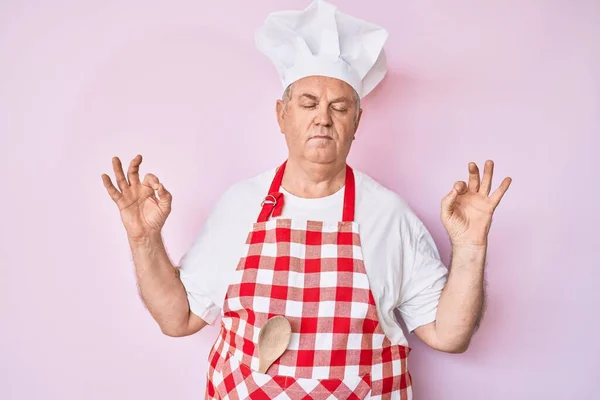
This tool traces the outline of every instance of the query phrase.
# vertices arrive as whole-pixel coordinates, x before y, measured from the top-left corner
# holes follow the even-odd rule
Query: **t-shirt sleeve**
[[[180,278],[186,290],[190,310],[210,325],[214,324],[220,313],[220,307],[216,304],[215,300],[217,296],[217,289],[220,284],[217,272],[216,257],[213,244],[214,239],[213,224],[214,215],[210,215],[201,229],[194,241],[192,245],[182,257],[179,264],[180,274]]]
[[[262,199],[262,195],[266,190],[263,183],[260,179],[248,181],[242,181],[229,187],[217,200],[191,246],[181,258],[179,264],[180,278],[186,291],[190,310],[212,326],[219,318],[228,287],[236,277],[235,271],[241,258],[246,255],[246,241],[258,214],[256,209]],[[264,174],[265,182],[271,175]]]
[[[418,327],[435,321],[439,300],[443,289],[447,281],[448,270],[441,260],[437,248],[431,235],[424,225],[414,214],[409,227],[403,234],[403,251],[404,273],[409,274],[401,290],[399,310],[409,332],[412,333]]]

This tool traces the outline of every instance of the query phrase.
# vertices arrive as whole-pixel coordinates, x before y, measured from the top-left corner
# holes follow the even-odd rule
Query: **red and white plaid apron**
[[[286,162],[277,171],[259,217],[246,241],[247,255],[241,259],[236,270],[234,282],[229,286],[225,299],[220,333],[209,355],[206,395],[208,399],[411,399],[411,380],[406,361],[411,348],[392,344],[382,330],[363,261],[358,225],[354,220],[355,187],[353,170],[346,166],[346,181],[342,222],[331,224],[318,221],[299,221],[287,219],[268,219],[281,213],[283,198],[279,192]],[[258,372],[258,336],[261,328],[271,316],[284,315],[292,326],[292,336],[287,351],[263,374]]]

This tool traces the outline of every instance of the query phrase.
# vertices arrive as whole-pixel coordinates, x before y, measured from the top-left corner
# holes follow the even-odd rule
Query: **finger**
[[[466,193],[468,190],[468,186],[466,182],[462,181],[456,181],[453,187],[454,187],[459,195],[462,194]]]
[[[165,189],[164,185],[160,182],[158,186],[159,206],[163,212],[170,212],[171,209],[172,197],[171,193]]]
[[[113,157],[112,162],[115,175],[118,187],[122,191],[127,188],[129,187],[129,183],[127,181],[125,177],[120,159],[117,157]]]
[[[113,184],[110,178],[107,174],[102,174],[102,177],[103,183],[108,193],[109,194],[113,201],[117,202],[123,197],[122,193],[117,190]]]
[[[480,181],[480,175],[478,166],[473,162],[470,162],[468,167],[469,173],[468,191],[475,193],[479,191]]]
[[[159,179],[155,175],[151,173],[147,173],[144,178],[143,182],[142,183],[143,185],[154,190],[158,190],[158,187],[160,183]]]
[[[134,159],[130,162],[128,170],[128,178],[131,185],[135,185],[140,184],[139,172],[139,168],[141,164],[142,160],[142,156],[138,154]]]
[[[512,180],[509,176],[503,180],[498,188],[494,191],[490,197],[493,203],[495,209],[499,203],[510,186]]]
[[[479,192],[485,194],[487,197],[489,194],[491,189],[492,181],[494,166],[494,162],[491,160],[487,160],[485,164],[483,177],[481,182],[481,186]]]

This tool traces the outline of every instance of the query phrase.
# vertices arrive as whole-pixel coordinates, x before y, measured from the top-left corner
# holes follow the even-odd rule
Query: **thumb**
[[[166,212],[170,211],[171,207],[172,197],[171,193],[167,190],[165,188],[163,184],[159,182],[157,189],[159,199],[158,203],[160,208],[164,211]]]
[[[449,193],[442,199],[441,206],[441,213],[443,218],[449,217],[452,213],[454,209],[458,195],[458,190],[454,186]]]

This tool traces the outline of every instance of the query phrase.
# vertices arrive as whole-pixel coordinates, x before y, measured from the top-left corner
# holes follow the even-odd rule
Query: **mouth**
[[[333,140],[330,136],[322,135],[311,136],[310,140],[316,139],[329,140]]]

